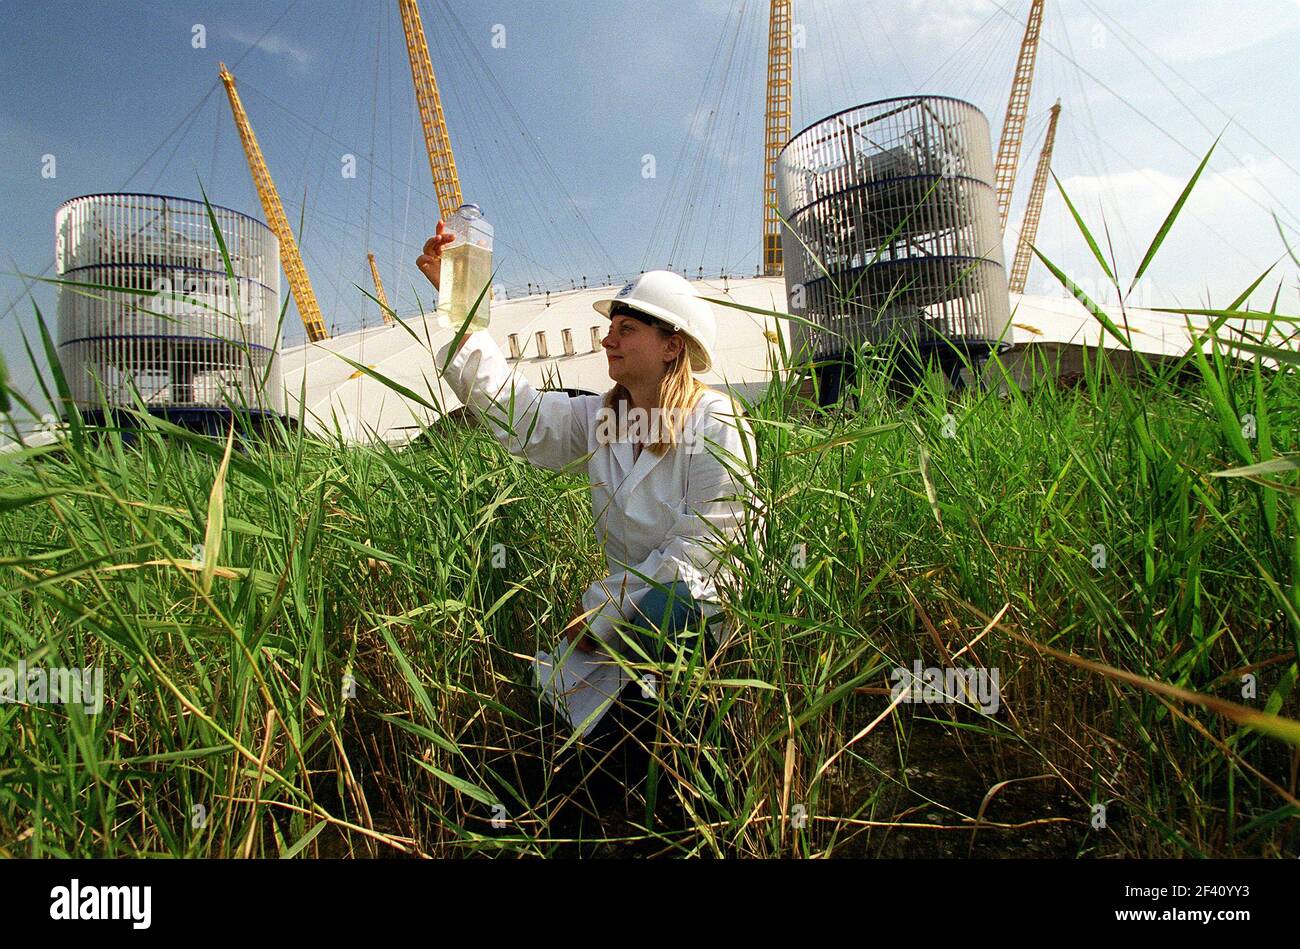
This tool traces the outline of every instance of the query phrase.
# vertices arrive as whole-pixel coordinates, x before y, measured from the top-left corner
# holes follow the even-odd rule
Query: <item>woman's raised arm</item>
[[[587,455],[588,402],[601,399],[595,395],[572,397],[561,391],[538,391],[518,371],[512,371],[495,340],[485,330],[466,335],[456,355],[450,356],[451,340],[435,354],[436,365],[445,380],[463,404],[472,407],[487,423],[495,438],[511,453],[541,467],[558,471]]]
[[[435,367],[463,404],[472,407],[488,424],[495,438],[511,453],[547,469],[559,470],[587,453],[587,400],[598,396],[572,398],[562,392],[538,392],[521,374],[512,371],[494,339],[485,330],[463,335],[453,357],[450,340],[435,354]],[[454,235],[445,232],[444,221],[438,221],[435,235],[429,238],[415,264],[437,290],[443,248],[454,241]]]

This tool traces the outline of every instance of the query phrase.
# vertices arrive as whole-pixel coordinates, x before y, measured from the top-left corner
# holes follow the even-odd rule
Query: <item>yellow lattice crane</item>
[[[777,209],[776,164],[778,153],[790,138],[791,130],[792,79],[791,68],[791,0],[771,0],[769,23],[769,44],[766,89],[763,218],[763,274],[771,276],[784,274],[781,241],[781,224]]]
[[[1059,99],[1052,108],[1044,143],[1039,158],[1009,280],[1009,292],[1023,294],[1032,260],[1032,245],[1036,237],[1046,190],[1057,124],[1061,106]]]
[[[462,195],[447,127],[416,0],[399,0],[417,105],[421,120],[440,213],[445,221],[462,204]]]
[[[1022,142],[1043,16],[1043,0],[1033,0],[1022,41],[998,150],[995,168],[995,180],[996,196],[1001,225],[1004,232],[1009,212]]]
[[[329,336],[322,319],[320,309],[306,272],[297,244],[256,138],[235,87],[235,79],[221,62],[219,74],[225,86],[253,179],[269,226],[276,235],[280,245],[281,262],[295,302],[310,341],[324,340]]]
[[[376,291],[376,297],[381,305],[381,313],[386,324],[394,324],[393,319],[373,253],[368,253],[368,260]]]

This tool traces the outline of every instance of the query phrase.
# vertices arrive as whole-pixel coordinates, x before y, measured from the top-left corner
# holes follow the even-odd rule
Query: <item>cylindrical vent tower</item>
[[[284,399],[276,338],[279,313],[279,245],[272,231],[256,219],[226,208],[211,206],[235,277],[229,278],[216,232],[203,202],[167,196],[122,193],[81,196],[62,204],[56,214],[56,262],[61,279],[112,288],[60,286],[58,306],[59,356],[75,402],[86,416],[97,417],[102,399],[111,408],[134,407],[133,385],[151,412],[211,430],[221,430],[235,408],[255,415],[284,414]]]
[[[790,312],[816,323],[816,330],[791,323],[792,350],[804,359],[838,357],[864,343],[914,341],[920,354],[932,349],[946,365],[958,358],[952,346],[977,358],[987,355],[1010,321],[1008,292],[994,185],[989,125],[984,115],[972,104],[948,97],[924,96],[883,100],[847,109],[805,128],[787,143],[778,158],[778,205],[786,224],[781,232]]]

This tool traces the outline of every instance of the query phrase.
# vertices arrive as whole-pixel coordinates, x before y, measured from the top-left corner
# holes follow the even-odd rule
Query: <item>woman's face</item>
[[[657,382],[663,377],[666,367],[674,360],[685,344],[679,334],[666,335],[658,329],[624,314],[618,314],[612,318],[610,330],[602,341],[607,354],[608,370],[611,379],[626,386],[642,386]]]

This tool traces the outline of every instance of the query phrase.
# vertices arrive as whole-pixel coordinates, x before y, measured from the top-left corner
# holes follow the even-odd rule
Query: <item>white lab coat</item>
[[[752,428],[729,395],[709,388],[687,417],[680,441],[661,456],[644,449],[634,461],[631,441],[602,442],[598,436],[611,430],[599,424],[602,395],[571,396],[561,391],[538,392],[520,373],[513,372],[495,340],[484,330],[470,334],[442,376],[459,399],[489,421],[489,430],[508,451],[544,468],[559,471],[586,457],[596,535],[604,550],[608,575],[588,586],[581,597],[589,634],[606,644],[620,639],[615,621],[641,619],[635,608],[652,588],[638,573],[668,587],[677,579],[686,583],[705,617],[719,612],[717,578],[727,568],[719,553],[727,538],[738,538],[747,514],[742,494],[752,490],[745,474],[747,460],[756,457]],[[538,652],[534,665],[539,687],[584,736],[592,730],[630,679],[626,672],[601,651],[585,654],[562,640],[556,656]],[[441,371],[450,351],[450,341],[434,356]]]

